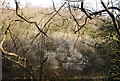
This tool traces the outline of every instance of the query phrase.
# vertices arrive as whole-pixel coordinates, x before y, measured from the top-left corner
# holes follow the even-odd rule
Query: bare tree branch
[[[34,24],[41,33],[44,34],[47,38],[48,36],[45,32],[41,30],[37,23],[37,22],[30,21],[25,18],[18,13],[19,6],[17,1],[15,0],[14,0],[16,5],[16,15],[25,21],[30,24]]]
[[[53,16],[49,19],[48,20],[44,25],[43,28],[45,28],[48,23],[55,17],[62,8],[66,3],[66,1],[56,12]]]
[[[74,32],[75,34],[79,31],[80,31],[82,27],[84,27],[87,23],[87,21],[88,17],[86,17],[84,24],[82,26],[81,25],[79,29]]]
[[[8,25],[7,29],[4,34],[3,39],[0,44],[0,48],[2,52],[2,53],[13,56],[18,57],[20,56],[17,54],[8,52],[4,50],[3,45],[3,44],[6,39],[7,33],[8,28],[9,29],[11,25],[9,23],[9,27]]]
[[[120,40],[120,28],[118,24],[117,20],[114,15],[115,14],[111,13],[104,3],[103,0],[101,0],[101,3],[109,15],[111,17],[115,28],[119,37]]]
[[[90,15],[96,15],[103,12],[106,12],[106,8],[105,10],[102,10],[95,12],[90,13]],[[120,11],[120,8],[114,7],[108,7],[108,9],[114,9]]]

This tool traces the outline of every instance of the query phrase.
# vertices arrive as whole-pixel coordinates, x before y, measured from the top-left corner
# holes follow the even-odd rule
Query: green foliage
[[[120,80],[120,57],[117,56],[113,58],[111,62],[111,64],[109,68],[110,77],[114,79],[115,80]]]
[[[108,20],[109,21],[102,21],[106,24],[102,24],[100,28],[98,30],[98,34],[101,39],[102,40],[104,40],[98,44],[100,44],[99,47],[103,46],[102,47],[102,49],[101,47],[99,52],[104,55],[106,56],[103,56],[105,61],[106,60],[107,60],[105,64],[106,64],[105,68],[106,67],[110,68],[108,69],[109,73],[108,71],[109,74],[108,74],[111,79],[120,80],[120,75],[119,77],[120,73],[120,68],[119,70],[120,66],[120,58],[118,55],[117,57],[117,52],[119,55],[118,51],[119,53],[120,45],[120,41],[117,37],[116,31],[113,24]]]
[[[85,34],[91,36],[93,38],[97,38],[98,34],[97,36],[96,30],[93,26],[89,25],[87,25],[83,28],[85,28]]]

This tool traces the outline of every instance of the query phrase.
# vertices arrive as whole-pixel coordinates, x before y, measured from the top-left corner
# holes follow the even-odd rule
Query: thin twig
[[[81,25],[79,29],[74,32],[75,34],[79,31],[80,31],[82,27],[84,27],[87,23],[87,21],[88,17],[86,17],[84,24],[82,26]]]

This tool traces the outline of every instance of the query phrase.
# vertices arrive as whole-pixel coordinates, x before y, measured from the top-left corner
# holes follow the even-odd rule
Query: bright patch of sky
[[[51,7],[52,5],[52,0],[16,0],[19,2],[20,2],[21,7],[25,7],[26,4],[29,4],[30,6],[34,6],[47,7]],[[10,6],[15,7],[15,5],[14,0],[7,0],[5,1],[10,2]],[[56,5],[60,5],[64,0],[53,0],[54,1]]]
[[[40,6],[40,7],[52,7],[52,0],[17,0],[18,2],[20,2],[21,7],[25,7],[26,6],[26,4],[30,5],[30,6]],[[93,9],[96,9],[96,3],[97,3],[97,6],[99,6],[100,7],[100,5],[98,5],[99,2],[100,2],[100,0],[84,0],[85,1],[85,4],[88,7]],[[65,1],[65,0],[53,0],[55,3],[56,6],[60,6],[62,2],[63,3],[63,1]],[[14,3],[14,0],[4,0],[8,2],[10,2],[10,6],[11,6],[15,8],[15,3]],[[104,0],[104,1],[108,1],[108,0]],[[97,2],[96,2],[97,1]]]

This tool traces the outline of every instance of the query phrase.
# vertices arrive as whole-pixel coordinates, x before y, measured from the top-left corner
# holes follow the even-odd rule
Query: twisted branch
[[[4,50],[3,45],[3,44],[6,39],[7,35],[7,31],[10,27],[11,25],[9,23],[9,27],[8,25],[7,29],[4,34],[3,39],[0,44],[0,49],[4,55],[5,54],[12,56],[19,57],[19,55],[17,54],[8,52]]]

